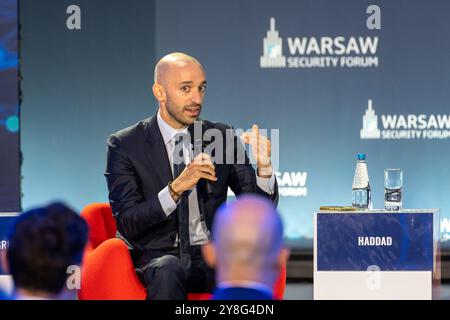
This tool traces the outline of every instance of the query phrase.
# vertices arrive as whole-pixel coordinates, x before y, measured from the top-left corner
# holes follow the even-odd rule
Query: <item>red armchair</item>
[[[81,279],[81,287],[79,291],[79,300],[143,300],[146,296],[146,291],[137,276],[127,246],[122,240],[115,238],[116,232],[116,226],[110,205],[107,203],[95,203],[87,206],[82,210],[81,215],[86,221],[90,229],[88,244],[85,251]],[[286,269],[283,268],[274,286],[274,297],[277,299],[282,299],[284,294],[286,281]],[[188,300],[206,300],[211,298],[211,294],[207,293],[188,293]]]

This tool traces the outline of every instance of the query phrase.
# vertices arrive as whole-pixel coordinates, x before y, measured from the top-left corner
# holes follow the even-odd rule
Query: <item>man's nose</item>
[[[201,90],[194,90],[191,98],[192,102],[197,104],[201,104],[202,102],[203,97],[202,92],[199,91]]]

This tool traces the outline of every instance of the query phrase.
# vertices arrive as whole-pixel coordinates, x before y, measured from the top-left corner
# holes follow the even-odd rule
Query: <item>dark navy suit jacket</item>
[[[164,250],[173,249],[178,231],[178,219],[176,214],[165,215],[158,198],[158,193],[173,179],[165,145],[155,116],[148,119],[143,120],[132,126],[119,131],[108,138],[107,145],[107,162],[105,176],[107,180],[109,192],[109,199],[116,221],[119,236],[128,242],[131,247],[140,250]],[[205,220],[206,225],[210,231],[214,216],[218,207],[226,201],[228,186],[237,196],[246,193],[257,193],[267,197],[277,204],[278,200],[278,189],[276,180],[274,194],[270,195],[266,193],[257,186],[255,172],[246,155],[244,164],[215,164],[217,181],[213,183],[213,194],[207,194],[203,179],[196,185],[201,218]],[[227,125],[203,120],[203,130],[215,128],[222,133],[224,142],[230,140],[234,143],[234,148],[223,148],[224,161],[229,151],[234,153],[230,156],[235,157],[239,154],[238,149],[243,148],[242,144]]]
[[[218,288],[214,291],[213,296],[213,300],[273,300],[273,296],[268,294],[267,292],[252,288],[236,287],[229,287],[227,288]]]

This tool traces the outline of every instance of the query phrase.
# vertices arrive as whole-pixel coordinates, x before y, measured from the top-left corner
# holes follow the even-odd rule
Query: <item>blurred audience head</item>
[[[86,222],[75,212],[61,203],[54,203],[44,207],[34,209],[23,213],[14,221],[8,236],[9,244],[4,263],[4,267],[12,276],[14,284],[14,298],[19,299],[71,299],[76,298],[76,290],[67,286],[67,278],[71,275],[70,270],[76,270],[81,263],[84,249],[87,241],[88,229]]]
[[[216,215],[212,230],[212,241],[208,244],[204,245],[202,249],[205,260],[208,264],[216,269],[216,279],[219,286],[224,283],[236,286],[244,286],[250,283],[259,283],[272,288],[279,274],[289,255],[289,251],[283,245],[283,228],[280,216],[273,205],[268,199],[255,195],[245,195],[240,197],[235,201],[221,206]]]

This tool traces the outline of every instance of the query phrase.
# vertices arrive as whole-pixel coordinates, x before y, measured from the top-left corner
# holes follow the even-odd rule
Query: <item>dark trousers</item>
[[[214,270],[207,266],[203,259],[201,252],[201,246],[190,246],[191,260],[191,265],[188,270],[180,263],[179,256],[179,249],[175,248],[167,251],[158,251],[150,250],[142,252],[132,252],[132,257],[138,276],[145,287],[147,292],[146,300],[186,300],[188,291],[190,293],[212,292],[215,286],[215,277]]]

